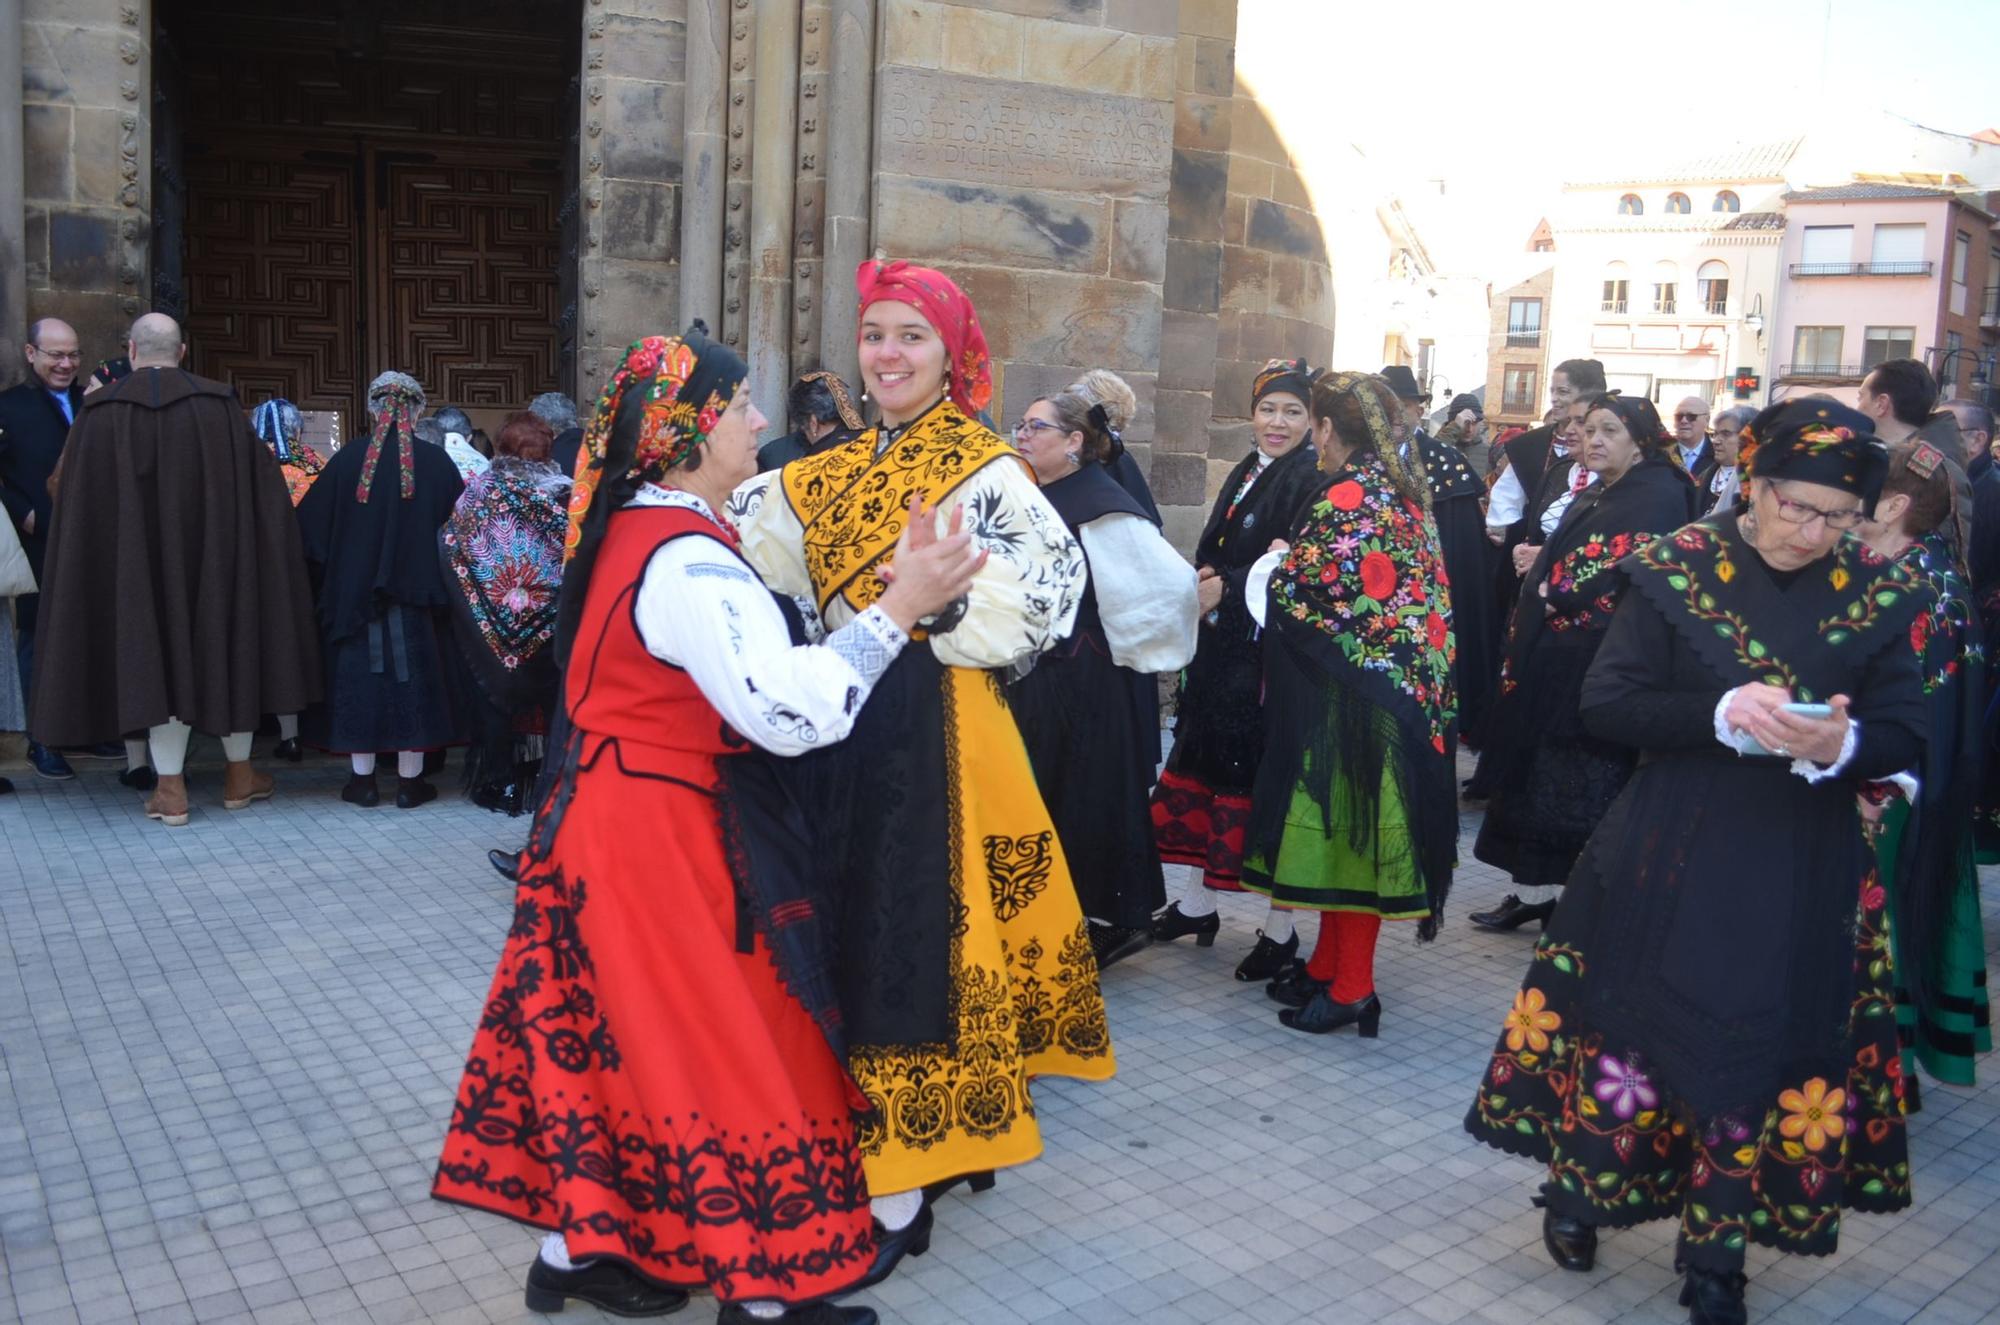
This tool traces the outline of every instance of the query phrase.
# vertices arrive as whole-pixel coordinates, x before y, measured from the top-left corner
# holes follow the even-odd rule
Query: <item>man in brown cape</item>
[[[177,827],[189,819],[184,764],[189,736],[195,730],[221,736],[227,761],[224,807],[237,810],[272,794],[273,781],[249,766],[251,736],[264,713],[297,713],[321,695],[319,651],[299,529],[274,454],[252,434],[233,389],[178,367],[185,352],[178,324],[157,312],[137,319],[130,332],[131,376],[89,395],[66,446],[44,572],[30,723],[35,738],[53,747],[90,744],[146,729],[159,781],[146,815]]]

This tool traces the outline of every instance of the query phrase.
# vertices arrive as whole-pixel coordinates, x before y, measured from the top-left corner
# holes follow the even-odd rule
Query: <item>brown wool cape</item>
[[[296,713],[321,696],[320,650],[298,526],[276,459],[249,429],[239,400],[228,386],[176,369],[142,369],[88,397],[67,443],[43,578],[30,721],[35,739],[56,747],[106,742],[175,718],[211,735],[254,730],[265,713]]]

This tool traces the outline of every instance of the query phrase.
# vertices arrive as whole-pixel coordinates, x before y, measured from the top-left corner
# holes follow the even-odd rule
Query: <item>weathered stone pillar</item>
[[[790,317],[794,213],[796,196],[797,81],[800,33],[800,0],[755,0],[756,49],[752,123],[756,146],[751,168],[750,264],[747,359],[755,404],[772,422],[771,436],[782,430],[785,397],[790,384]]]
[[[682,326],[701,317],[718,337],[722,334],[723,255],[725,215],[724,176],[727,146],[726,111],[729,39],[729,0],[688,0],[686,26],[687,63],[680,258],[681,282],[680,322]]]
[[[11,385],[22,374],[24,361],[22,349],[27,319],[23,187],[21,20],[21,0],[0,0],[0,386]]]
[[[829,67],[833,73],[823,108],[826,161],[822,278],[819,294],[820,330],[819,362],[861,390],[856,353],[857,317],[852,283],[854,268],[871,254],[872,237],[871,213],[877,0],[832,0]]]

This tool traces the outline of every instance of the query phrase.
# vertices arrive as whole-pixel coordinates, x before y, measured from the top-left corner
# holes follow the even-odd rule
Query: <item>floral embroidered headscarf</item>
[[[744,361],[734,350],[710,340],[699,322],[681,337],[651,336],[634,342],[603,388],[579,450],[569,505],[565,557],[574,556],[581,540],[583,527],[600,485],[608,479],[634,483],[659,477],[684,462],[714,429],[748,375]],[[630,391],[641,393],[643,410],[632,455],[612,455],[612,433],[621,407]]]
[[[986,340],[972,302],[955,283],[938,271],[903,261],[886,262],[871,259],[860,264],[856,274],[859,313],[878,301],[899,301],[918,309],[938,333],[947,351],[947,389],[950,397],[967,415],[977,415],[992,399],[991,364]]]
[[[401,500],[413,500],[415,487],[412,430],[425,405],[425,392],[414,378],[401,372],[389,371],[381,374],[369,385],[366,403],[372,423],[369,440],[355,494],[359,502],[366,503],[370,500],[372,485],[384,445],[392,432],[396,439]]]
[[[1271,360],[1253,379],[1251,402],[1252,410],[1267,395],[1278,393],[1291,394],[1310,410],[1315,372],[1303,358],[1288,360]]]
[[[1814,483],[1843,490],[1861,498],[1864,515],[1871,515],[1888,473],[1888,450],[1874,434],[1873,421],[1858,411],[1829,398],[1809,397],[1773,405],[1760,412],[1744,430],[1737,460],[1743,476]]]
[[[1331,418],[1347,445],[1372,449],[1397,491],[1426,511],[1430,506],[1430,489],[1415,451],[1400,444],[1401,401],[1391,383],[1381,375],[1327,370],[1316,377],[1311,403],[1315,418]],[[1340,417],[1333,413],[1342,397],[1350,400],[1365,435],[1349,435],[1352,430],[1342,427]]]

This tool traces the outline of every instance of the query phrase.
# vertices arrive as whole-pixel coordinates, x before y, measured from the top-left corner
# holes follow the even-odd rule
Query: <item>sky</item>
[[[1602,178],[1638,166],[1706,155],[1734,144],[1775,141],[1834,124],[1845,110],[1887,110],[1933,128],[1968,134],[2000,125],[2000,0],[1935,0],[1917,7],[1872,0],[1547,0],[1504,6],[1488,0],[1435,0],[1419,5],[1386,5],[1367,0],[1244,0],[1239,10],[1238,69],[1259,95],[1278,80],[1313,87],[1328,130],[1350,140],[1407,197],[1440,178],[1465,224],[1432,240],[1440,266],[1486,268],[1501,251],[1518,252],[1564,180]]]

